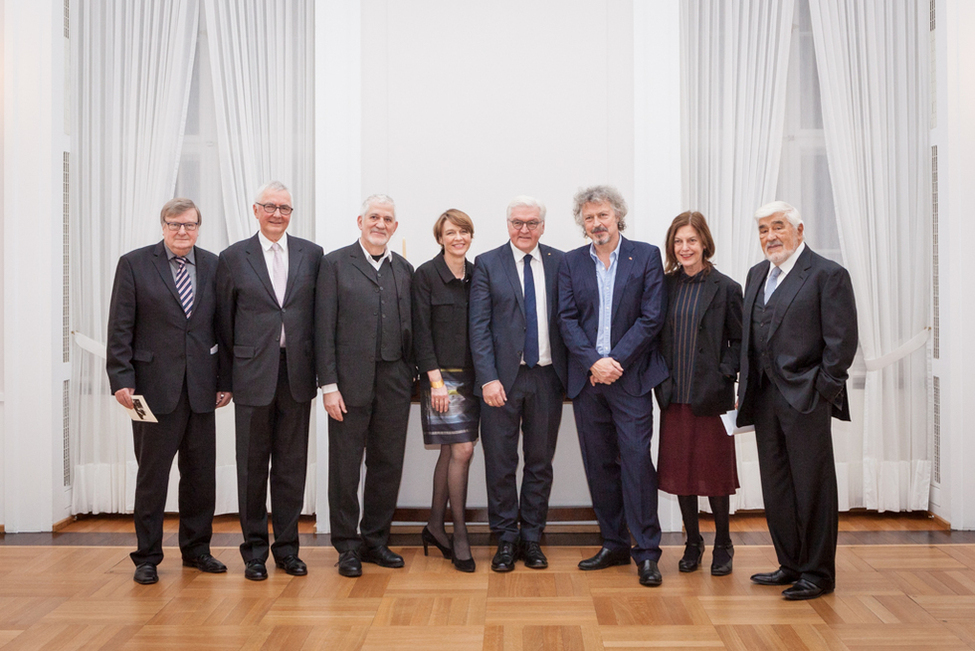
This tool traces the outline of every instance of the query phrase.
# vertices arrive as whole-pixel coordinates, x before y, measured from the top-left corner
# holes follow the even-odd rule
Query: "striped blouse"
[[[680,270],[674,294],[670,298],[672,305],[670,313],[671,325],[674,336],[674,345],[673,366],[670,370],[674,388],[672,402],[682,404],[691,403],[691,388],[693,369],[696,354],[698,313],[705,275],[704,270],[690,277]]]

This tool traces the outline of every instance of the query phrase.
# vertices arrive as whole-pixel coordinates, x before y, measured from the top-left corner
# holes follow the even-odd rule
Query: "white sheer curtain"
[[[928,451],[927,331],[930,311],[930,179],[927,2],[876,0],[809,0],[822,97],[823,121],[841,248],[851,274],[857,300],[861,346],[866,365],[862,427],[862,507],[879,510],[928,510],[931,463]]]
[[[78,3],[80,39],[75,64],[78,105],[75,122],[78,145],[72,168],[77,170],[72,239],[72,323],[76,331],[72,373],[72,454],[74,513],[132,511],[136,470],[129,422],[110,394],[104,363],[108,306],[116,262],[122,253],[160,240],[157,212],[176,193],[195,199],[205,217],[198,244],[214,252],[255,233],[258,227],[250,208],[256,192],[265,181],[277,179],[291,186],[295,207],[289,232],[314,240],[313,0],[272,0],[242,3],[229,0],[137,0],[114,3]],[[217,513],[237,511],[232,406],[217,413]],[[315,445],[312,437],[304,513],[315,511]],[[176,510],[174,468],[166,510]]]
[[[77,27],[81,43],[73,76],[76,80],[74,177],[72,197],[76,219],[72,219],[72,323],[81,346],[74,346],[71,387],[71,431],[77,436],[72,447],[73,512],[129,512],[133,505],[136,465],[129,421],[111,395],[105,371],[104,345],[111,288],[116,262],[122,253],[161,240],[157,211],[173,196],[197,31],[199,0],[134,0],[115,3],[101,2],[77,3]]]
[[[720,270],[742,283],[749,267],[762,258],[752,215],[759,206],[774,199],[779,168],[794,3],[769,0],[744,0],[733,2],[718,0],[688,0],[681,3],[682,121],[682,179],[684,208],[702,212],[708,220],[717,248],[714,260]],[[754,435],[748,434],[735,437],[741,487],[731,504],[735,508],[762,508],[762,498]]]

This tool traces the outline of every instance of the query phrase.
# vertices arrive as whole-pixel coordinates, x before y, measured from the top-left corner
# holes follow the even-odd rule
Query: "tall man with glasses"
[[[200,211],[190,199],[178,198],[167,202],[160,213],[163,241],[128,253],[119,260],[111,299],[107,344],[107,370],[112,391],[120,404],[132,410],[134,394],[141,395],[157,419],[156,423],[133,421],[134,450],[138,466],[134,513],[138,549],[130,555],[136,566],[134,581],[145,585],[158,582],[157,566],[162,560],[163,519],[170,472],[175,454],[179,452],[179,543],[184,564],[209,573],[226,572],[226,566],[209,554],[215,499],[215,408],[227,405],[231,398],[227,367],[217,365],[215,324],[217,256],[195,246],[201,221]]]
[[[404,258],[392,252],[388,243],[398,227],[393,199],[379,193],[366,198],[356,221],[362,236],[352,244],[329,253],[320,267],[316,308],[318,316],[316,349],[319,381],[323,388],[323,403],[329,417],[329,481],[328,492],[332,544],[340,552],[338,571],[342,576],[355,577],[362,575],[362,561],[396,569],[404,566],[404,559],[387,546],[401,478],[413,382],[416,372],[412,351],[411,281],[414,269]],[[360,521],[358,490],[364,453],[366,462],[362,512]]]
[[[545,229],[545,206],[532,197],[518,196],[506,207],[509,242],[476,258],[470,296],[470,340],[476,375],[475,392],[482,397],[481,424],[485,460],[490,528],[500,541],[492,563],[492,571],[509,572],[520,557],[528,568],[543,569],[549,564],[539,544],[546,522],[553,475],[552,463],[561,419],[566,377],[566,351],[557,323],[557,275],[563,252],[538,243]],[[516,482],[519,430],[523,440],[524,466],[520,497]]]
[[[262,187],[252,208],[259,225],[259,233],[227,248],[220,255],[217,273],[218,311],[217,317],[221,356],[232,369],[236,426],[236,449],[239,513],[244,540],[240,547],[247,579],[258,581],[267,578],[266,562],[270,551],[277,567],[294,576],[307,575],[306,565],[299,557],[298,521],[303,502],[306,473],[311,403],[317,392],[314,362],[314,326],[315,284],[323,252],[321,246],[286,233],[293,210],[290,191],[275,180]],[[269,462],[271,511],[275,542],[269,548],[267,501]]]

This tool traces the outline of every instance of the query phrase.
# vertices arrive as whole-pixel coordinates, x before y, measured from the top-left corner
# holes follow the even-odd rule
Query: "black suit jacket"
[[[107,342],[107,371],[113,393],[123,388],[135,388],[135,393],[143,395],[153,413],[166,414],[175,410],[185,378],[191,409],[199,413],[214,412],[218,382],[218,356],[214,350],[217,340],[214,323],[216,305],[215,282],[217,256],[195,246],[196,280],[192,315],[187,318],[180,302],[164,241],[132,251],[121,257],[118,264],[111,298]],[[229,382],[224,371],[219,390],[229,390]]]
[[[510,390],[517,376],[522,356],[526,326],[523,291],[510,243],[476,257],[471,287],[469,310],[469,333],[476,376],[475,393],[480,396],[483,385],[499,379],[506,392]],[[558,271],[563,255],[561,251],[539,243],[539,248],[544,265],[549,335],[553,367],[564,388],[567,380],[567,355],[558,323],[558,302],[557,285]]]
[[[735,386],[741,359],[742,313],[742,290],[739,284],[727,276],[712,268],[702,281],[703,285],[697,310],[697,345],[692,372],[690,401],[692,412],[697,416],[716,416],[733,409],[735,402]],[[673,368],[677,345],[673,319],[674,304],[672,300],[661,336],[661,349],[668,368]],[[658,386],[655,393],[662,411],[670,405],[673,388],[673,379],[669,378]],[[666,277],[668,295],[672,297],[682,272],[678,271]]]
[[[856,308],[850,275],[843,267],[813,252],[807,245],[793,268],[776,290],[776,299],[769,331],[770,351],[774,360],[771,380],[793,408],[802,413],[810,413],[815,407],[820,397],[830,402],[833,408],[833,416],[841,420],[850,420],[846,382],[858,343]],[[752,338],[751,316],[755,302],[763,291],[770,263],[763,260],[749,271],[746,282],[744,301],[738,424],[742,426],[754,423],[755,391],[760,369],[751,368],[749,354]]]
[[[217,272],[218,310],[217,317],[220,352],[228,366],[232,365],[232,387],[235,402],[245,406],[261,407],[270,404],[275,394],[280,360],[280,335],[283,322],[286,335],[288,377],[293,398],[299,402],[311,401],[317,393],[314,359],[315,284],[323,252],[321,247],[309,241],[288,236],[288,253],[289,263],[287,287],[283,305],[278,304],[259,238],[256,234],[227,248],[220,254]]]
[[[367,259],[358,240],[351,245],[329,253],[322,262],[317,284],[316,363],[320,385],[337,384],[345,404],[353,406],[363,406],[372,401],[377,357],[378,315],[375,296],[378,289],[375,270]],[[401,255],[391,253],[391,266],[397,293],[398,310],[401,327],[402,360],[413,370],[411,299],[411,283],[413,268]]]
[[[667,303],[662,265],[658,248],[645,242],[636,242],[623,238],[619,249],[612,301],[612,321],[609,356],[618,361],[625,371],[617,382],[622,389],[632,396],[645,396],[669,374],[660,352],[658,336],[663,324]],[[559,322],[569,353],[567,395],[574,399],[581,391],[588,379],[590,367],[603,356],[596,351],[597,332],[599,323],[600,296],[596,269],[590,253],[590,244],[565,253],[559,275]]]

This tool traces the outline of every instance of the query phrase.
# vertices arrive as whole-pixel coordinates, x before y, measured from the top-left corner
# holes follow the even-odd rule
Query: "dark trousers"
[[[831,406],[821,397],[812,413],[803,414],[792,408],[776,386],[763,376],[755,400],[755,426],[766,519],[779,563],[784,568],[801,574],[804,579],[823,587],[833,587],[835,583],[835,559],[838,525],[838,496],[831,433]]]
[[[481,431],[485,462],[490,530],[503,541],[515,542],[519,539],[538,542],[545,527],[553,476],[552,462],[561,420],[564,394],[562,385],[552,365],[531,368],[522,365],[502,407],[493,407],[481,402]],[[519,431],[521,435],[524,461],[520,500],[517,485]]]
[[[650,452],[653,421],[652,396],[630,396],[619,385],[587,384],[573,402],[574,412],[582,456],[594,508],[606,548],[616,551],[630,549],[633,557],[638,563],[647,560],[659,561],[661,532],[658,516],[658,490],[657,475]],[[631,547],[631,535],[635,544]]]
[[[134,449],[138,467],[134,512],[138,549],[129,555],[137,566],[146,562],[158,565],[163,559],[162,541],[164,512],[170,473],[174,457],[178,451],[179,485],[179,544],[183,558],[194,558],[202,554],[209,554],[215,501],[215,412],[197,413],[191,410],[185,382],[175,410],[167,414],[156,414],[158,423],[133,422]]]
[[[275,395],[269,405],[259,407],[235,405],[236,437],[236,450],[239,514],[244,541],[239,547],[245,563],[251,560],[267,561],[270,550],[276,561],[299,552],[298,523],[303,502],[307,463],[311,401],[298,402],[293,399],[288,378],[286,358],[282,352]],[[269,546],[267,500],[269,475],[270,480],[271,516],[275,542]]]
[[[357,549],[362,545],[376,547],[387,544],[400,487],[413,381],[412,370],[404,361],[376,362],[374,393],[371,402],[362,406],[346,406],[348,411],[341,422],[329,418],[329,469],[328,494],[332,545],[340,552]],[[360,523],[358,489],[364,453],[366,470],[362,514]]]

